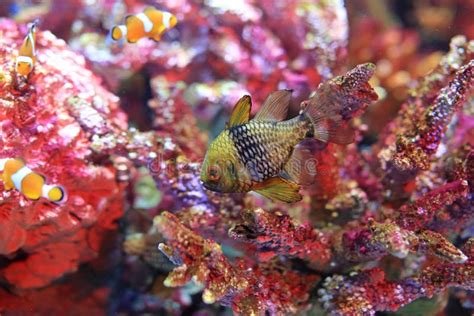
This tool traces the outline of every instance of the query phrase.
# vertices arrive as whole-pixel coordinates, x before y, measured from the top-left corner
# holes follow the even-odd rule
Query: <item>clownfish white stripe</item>
[[[33,32],[31,32],[28,34],[28,38],[31,44],[32,48],[32,52],[33,56],[36,56],[35,43],[33,36]]]
[[[170,21],[172,16],[171,13],[167,12],[163,12],[162,17],[162,22],[166,29],[169,29],[170,27]]]
[[[144,31],[147,33],[151,31],[153,27],[153,23],[152,22],[144,13],[141,13],[136,15],[136,17],[142,21],[144,27]]]
[[[0,172],[3,172],[5,165],[5,163],[11,158],[2,158],[4,159],[0,159]]]
[[[26,166],[24,166],[15,173],[11,176],[12,183],[13,182],[16,189],[21,191],[22,186],[21,185],[23,179],[33,171]]]
[[[42,197],[48,199],[50,199],[49,196],[50,191],[59,186],[54,185],[50,185],[44,184],[42,187]],[[58,200],[57,202],[59,202]],[[62,192],[62,189],[61,190]],[[64,200],[64,197],[63,198]]]
[[[50,197],[48,195],[51,189],[55,186],[51,185],[44,184],[42,187],[42,197],[46,198]]]
[[[122,38],[125,38],[127,35],[127,27],[124,25],[120,25],[118,26],[117,26],[120,30],[122,34]]]
[[[31,67],[33,66],[33,62],[32,58],[31,58],[27,56],[18,56],[16,59],[16,66],[21,62],[28,63]]]

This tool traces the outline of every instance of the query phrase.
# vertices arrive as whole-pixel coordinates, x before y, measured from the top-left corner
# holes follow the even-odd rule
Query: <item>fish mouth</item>
[[[202,184],[206,189],[216,192],[218,191],[217,186],[216,184],[207,183],[202,181],[201,182]]]

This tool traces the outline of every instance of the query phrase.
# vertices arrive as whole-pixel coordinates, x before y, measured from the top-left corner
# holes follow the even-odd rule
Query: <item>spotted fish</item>
[[[353,131],[347,125],[341,124],[342,119],[338,112],[339,108],[332,108],[324,104],[319,104],[313,99],[303,105],[298,116],[285,121],[291,97],[291,90],[281,90],[270,94],[255,117],[250,121],[251,101],[250,96],[245,96],[240,99],[235,106],[225,130],[210,144],[203,163],[200,177],[203,184],[209,190],[226,193],[254,191],[268,198],[290,203],[299,201],[302,197],[299,193],[300,185],[311,183],[314,179],[315,173],[315,168],[310,149],[300,144],[305,139],[317,139],[324,142],[331,142],[341,144],[347,144],[353,142]]]

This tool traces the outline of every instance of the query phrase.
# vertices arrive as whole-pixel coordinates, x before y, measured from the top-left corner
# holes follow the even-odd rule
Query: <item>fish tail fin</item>
[[[61,204],[67,201],[67,195],[66,191],[63,186],[57,185],[50,185],[44,184],[42,188],[42,191],[41,196],[57,204]]]
[[[314,95],[309,100],[304,102],[302,112],[311,122],[313,126],[313,137],[322,141],[340,144],[347,144],[354,141],[354,132],[350,126],[350,120],[364,111],[370,103],[374,102],[378,97],[371,85],[369,81],[375,71],[375,65],[370,63],[366,63],[357,66],[343,75],[339,76],[320,84]]]
[[[312,133],[312,137],[323,142],[329,142],[339,144],[351,144],[354,140],[354,131],[347,121],[344,121],[339,113],[339,108],[335,107],[327,106],[327,104],[318,104],[313,98],[303,105],[302,115],[310,121],[313,128]]]
[[[127,29],[125,25],[117,25],[113,27],[110,32],[110,38],[114,41],[118,41],[124,38],[127,34]]]

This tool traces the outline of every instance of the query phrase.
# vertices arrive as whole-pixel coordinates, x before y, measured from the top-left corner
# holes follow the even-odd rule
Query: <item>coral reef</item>
[[[421,0],[414,7],[417,28],[397,26],[397,17],[389,15],[386,1],[354,1],[345,5],[343,1],[267,0],[245,1],[161,1],[158,7],[176,14],[180,23],[157,43],[146,39],[133,44],[107,42],[107,30],[128,13],[140,13],[151,1],[98,1],[92,2],[52,0],[12,14],[13,0],[0,5],[0,15],[10,15],[15,19],[0,19],[0,158],[21,157],[34,170],[66,188],[69,200],[60,206],[43,199],[29,200],[16,190],[6,191],[0,188],[0,314],[62,314],[66,309],[77,315],[127,314],[208,315],[231,313],[246,315],[285,315],[289,314],[372,315],[413,307],[419,314],[429,314],[422,302],[429,302],[430,314],[455,315],[472,312],[474,287],[474,147],[474,114],[472,88],[474,81],[474,42],[461,35],[452,37],[452,29],[441,32],[442,46],[426,53],[424,39],[439,27],[450,23],[461,33],[472,36],[474,32],[461,11],[452,12],[450,5],[472,12],[474,7],[464,2],[447,0],[437,8]],[[303,188],[303,201],[290,205],[270,201],[254,194],[220,194],[206,190],[199,181],[200,166],[208,141],[221,131],[236,100],[245,94],[251,94],[256,112],[269,93],[285,88],[294,90],[289,117],[297,113],[306,102],[316,102],[331,107],[331,113],[355,130],[355,143],[346,146],[311,142],[311,165],[316,172],[315,182]],[[26,79],[15,74],[15,59],[30,22],[39,17],[34,71]],[[361,6],[368,12],[385,12],[382,19],[358,13]],[[445,22],[423,13],[432,9],[446,18]],[[67,10],[61,18],[54,10]]]
[[[66,186],[69,199],[66,205],[56,205],[45,200],[31,201],[15,190],[6,192],[3,188],[0,212],[0,254],[12,261],[2,265],[0,275],[17,289],[44,287],[64,274],[76,271],[79,265],[96,257],[107,232],[116,230],[116,221],[123,215],[124,209],[123,201],[124,189],[116,180],[116,170],[109,164],[96,164],[90,159],[91,135],[87,128],[96,134],[121,130],[126,126],[126,115],[119,109],[118,98],[102,87],[100,78],[84,68],[85,62],[84,58],[68,49],[63,41],[56,39],[49,31],[38,34],[37,47],[41,52],[34,72],[27,83],[15,76],[13,69],[16,53],[26,29],[4,19],[0,24],[2,36],[0,45],[1,103],[0,115],[2,158],[22,157],[29,166],[55,182]],[[108,126],[99,124],[101,118],[107,120]]]

